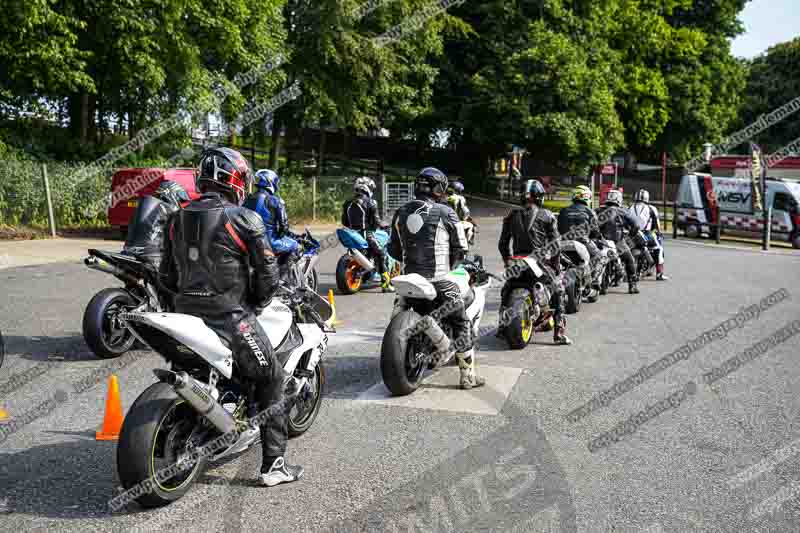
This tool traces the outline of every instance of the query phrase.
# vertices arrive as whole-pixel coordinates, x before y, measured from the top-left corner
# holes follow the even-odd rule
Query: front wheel
[[[537,317],[534,317],[532,296],[529,291],[523,289],[520,293],[511,297],[511,318],[504,329],[504,334],[509,345],[513,349],[521,349],[525,348],[532,338],[534,330],[534,324]]]
[[[397,314],[391,321],[384,334],[381,347],[381,357],[380,362],[382,378],[387,389],[395,396],[402,396],[410,394],[416,390],[421,384],[424,370],[429,355],[423,332],[409,337],[408,333],[421,318],[419,314],[412,310],[405,310]]]
[[[288,425],[288,433],[290,438],[298,437],[306,432],[312,425],[318,415],[321,405],[325,379],[324,369],[321,362],[315,367],[314,374],[309,380],[309,386],[308,393],[303,395],[296,401],[289,414]]]
[[[336,282],[338,290],[343,294],[355,294],[360,290],[362,283],[362,271],[361,267],[355,259],[348,254],[344,254],[338,261],[336,269]]]
[[[136,300],[126,291],[119,288],[107,288],[97,293],[88,304],[84,313],[83,322],[83,336],[90,349],[99,357],[104,359],[115,358],[129,351],[135,342],[135,338],[119,319],[119,314],[128,311],[136,306]]]
[[[311,271],[306,274],[306,281],[307,287],[316,293],[318,292],[319,282],[319,274],[315,266]]]
[[[169,478],[162,474],[157,477],[157,473],[175,464],[199,443],[192,441],[201,416],[187,403],[176,394],[170,385],[159,382],[152,385],[142,393],[131,408],[124,420],[117,449],[117,466],[120,480],[126,491],[138,486],[148,488],[135,500],[144,507],[159,507],[177,500],[185,494],[202,471],[205,462],[202,458]]]

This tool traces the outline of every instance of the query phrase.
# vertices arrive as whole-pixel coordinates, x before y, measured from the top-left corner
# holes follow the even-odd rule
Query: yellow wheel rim
[[[521,320],[522,338],[525,343],[529,342],[532,336],[533,330],[533,322],[530,316],[530,310],[532,306],[532,302],[530,297],[528,297],[525,302],[525,316]]]

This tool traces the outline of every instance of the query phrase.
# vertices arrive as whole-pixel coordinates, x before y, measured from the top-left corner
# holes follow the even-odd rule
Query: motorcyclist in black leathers
[[[463,260],[467,250],[466,239],[453,209],[442,203],[445,198],[448,180],[445,174],[436,168],[429,167],[420,171],[414,183],[414,199],[397,210],[393,219],[391,238],[388,250],[390,255],[404,264],[404,274],[418,274],[431,281],[437,292],[437,309],[430,315],[438,321],[447,316],[453,327],[453,341],[460,370],[460,385],[463,390],[485,385],[485,379],[476,375],[475,364],[474,338],[459,287],[444,277]]]
[[[573,203],[569,206],[561,209],[558,215],[558,230],[562,238],[567,238],[579,242],[585,246],[590,255],[593,274],[593,287],[599,290],[598,266],[601,256],[597,246],[593,240],[602,238],[596,213],[588,206],[592,199],[592,191],[582,184],[573,191]]]
[[[173,180],[163,180],[153,194],[140,199],[129,224],[129,228],[125,243],[122,250],[123,254],[134,256],[159,268],[164,247],[166,225],[171,215],[189,203],[190,197],[182,186]]]
[[[600,221],[600,229],[605,239],[613,241],[616,245],[618,254],[624,263],[628,280],[630,294],[638,294],[638,276],[636,263],[631,251],[631,247],[640,247],[646,258],[651,257],[641,238],[638,221],[625,209],[621,207],[623,199],[620,190],[609,190],[604,206],[598,209],[597,214]],[[631,238],[625,239],[625,230]]]
[[[373,180],[367,177],[358,177],[354,183],[354,194],[353,198],[346,200],[343,206],[341,222],[343,226],[360,233],[368,243],[370,255],[375,264],[377,271],[381,278],[382,292],[388,293],[394,292],[389,275],[385,270],[385,261],[383,249],[375,238],[374,232],[381,228],[382,224],[378,212],[378,203],[372,198],[375,185]]]
[[[506,267],[510,266],[512,256],[528,256],[538,251],[542,256],[538,262],[546,268],[547,273],[544,279],[538,280],[551,285],[552,293],[550,304],[553,310],[555,323],[554,332],[554,343],[561,345],[573,343],[566,335],[566,319],[563,315],[563,304],[565,291],[560,262],[559,232],[555,215],[543,207],[546,191],[538,180],[529,180],[526,186],[526,207],[513,209],[504,219],[498,245],[501,256]],[[551,249],[555,251],[548,256],[545,251]],[[506,294],[501,294],[501,301],[505,302]]]
[[[284,399],[287,377],[256,317],[269,303],[278,285],[278,272],[274,255],[265,237],[265,226],[257,213],[241,206],[252,177],[248,164],[241,154],[228,148],[215,148],[204,152],[196,185],[203,195],[180,211],[170,220],[162,268],[166,286],[175,292],[174,310],[201,317],[208,325],[230,344],[238,372],[252,383],[250,415],[271,408],[271,415],[260,428],[250,427],[251,434],[261,431],[263,458],[260,481],[267,486],[298,480],[302,475],[303,468],[285,464],[284,457],[288,434],[288,414],[290,407]]]

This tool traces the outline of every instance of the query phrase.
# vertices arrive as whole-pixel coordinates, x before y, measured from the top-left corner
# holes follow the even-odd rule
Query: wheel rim
[[[309,381],[312,392],[309,398],[302,401],[298,400],[292,408],[289,415],[290,419],[295,426],[303,426],[312,418],[317,404],[321,395],[321,381],[319,378],[319,369],[317,368]]]
[[[121,323],[118,317],[121,312],[125,312],[128,308],[120,303],[114,302],[107,307],[103,317],[102,330],[103,339],[106,345],[111,349],[118,349],[123,347],[133,339],[131,332]]]
[[[306,283],[309,288],[311,288],[312,291],[317,292],[317,288],[316,277],[315,279],[313,268],[306,276]]]
[[[416,383],[420,378],[424,369],[424,362],[427,355],[423,350],[422,343],[418,337],[415,337],[408,341],[406,349],[405,366],[407,379],[412,383]]]
[[[527,343],[531,338],[533,331],[533,322],[531,318],[531,313],[532,301],[530,296],[526,298],[524,308],[522,313],[521,322],[521,332],[523,341]]]
[[[188,483],[199,466],[199,462],[181,471],[171,478],[159,480],[155,474],[161,469],[176,464],[183,455],[191,451],[196,444],[189,441],[192,431],[197,424],[198,414],[185,401],[181,400],[174,404],[168,413],[161,420],[155,434],[151,451],[151,470],[155,485],[164,492],[172,492],[178,490]]]
[[[359,289],[363,280],[358,272],[360,268],[358,264],[355,260],[352,260],[348,263],[345,275],[346,282],[349,289],[355,291]]]

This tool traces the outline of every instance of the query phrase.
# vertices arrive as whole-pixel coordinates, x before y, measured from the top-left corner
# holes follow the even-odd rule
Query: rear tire
[[[565,309],[567,314],[572,314],[577,313],[580,309],[582,298],[582,290],[577,279],[576,273],[572,269],[567,273],[566,280],[566,288],[567,300]]]
[[[382,378],[387,389],[395,396],[402,396],[410,394],[419,387],[427,361],[421,361],[417,367],[409,362],[409,348],[414,349],[414,339],[420,338],[416,335],[409,338],[407,333],[421,318],[419,314],[412,310],[405,310],[396,315],[391,321],[384,334],[381,347],[381,357],[380,362]]]
[[[338,261],[336,269],[336,282],[338,290],[343,294],[351,295],[357,293],[360,289],[362,284],[361,269],[356,260],[352,258],[349,254],[345,254]]]
[[[791,241],[794,249],[800,249],[800,234],[798,234],[794,236],[794,237]]]
[[[685,235],[689,238],[696,238],[700,237],[701,233],[699,226],[692,224],[688,224],[685,228]]]
[[[530,292],[523,289],[525,296],[520,293],[515,296],[513,293],[510,299],[512,312],[512,317],[504,329],[504,334],[509,345],[513,349],[519,350],[525,348],[533,337],[534,329],[534,319],[532,315],[532,304]]]
[[[163,442],[161,432],[166,430],[165,423],[176,410],[186,409],[195,416],[195,422],[200,416],[183,399],[179,398],[170,385],[158,382],[146,389],[134,403],[124,420],[117,449],[117,466],[120,480],[124,488],[128,490],[144,482],[149,482],[152,486],[152,490],[141,495],[135,500],[143,507],[159,507],[180,499],[189,489],[203,469],[206,461],[202,458],[190,468],[177,475],[184,477],[178,486],[170,487],[168,479],[161,482],[155,481],[155,474],[162,468],[176,462],[167,456],[162,458],[157,450]],[[157,457],[164,460],[164,464],[156,465],[155,461]],[[186,418],[178,419],[185,424]]]
[[[115,315],[135,306],[136,302],[128,292],[119,288],[108,288],[102,290],[95,295],[86,307],[83,318],[83,336],[90,349],[100,358],[106,359],[115,358],[129,351],[133,346],[136,339],[127,328],[121,327]]]

